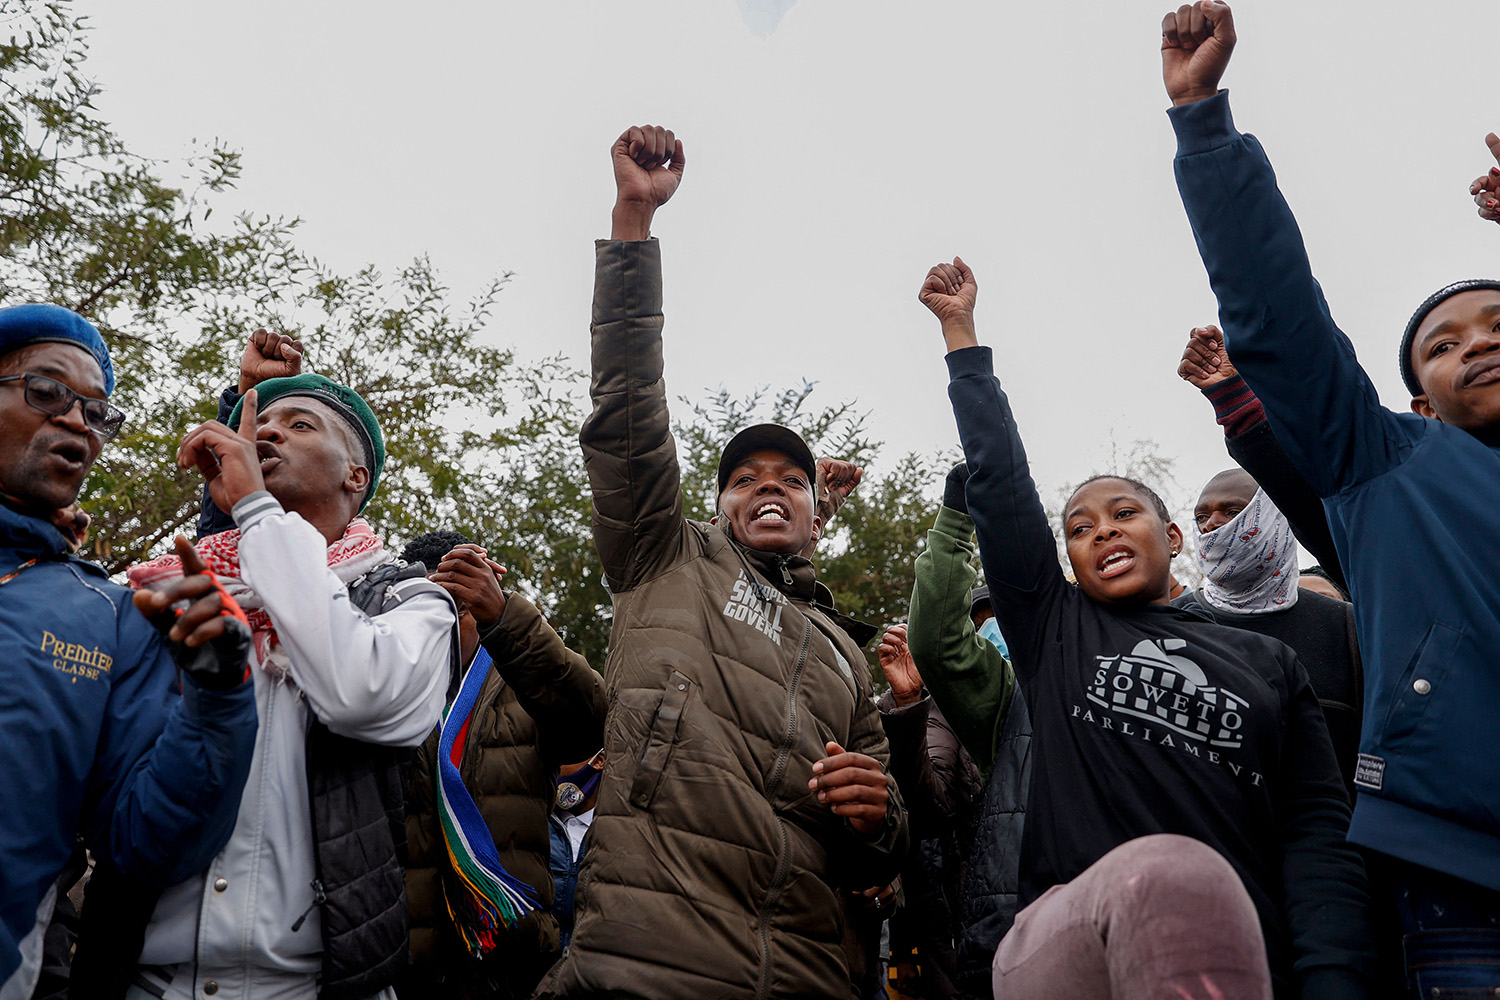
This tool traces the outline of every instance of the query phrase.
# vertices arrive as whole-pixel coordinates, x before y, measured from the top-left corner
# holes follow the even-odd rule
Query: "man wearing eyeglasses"
[[[185,576],[159,591],[136,594],[109,581],[103,569],[70,555],[73,539],[61,527],[103,445],[118,432],[125,416],[107,401],[115,383],[109,353],[97,330],[80,316],[56,305],[26,305],[0,309],[0,817],[0,1000],[29,997],[39,969],[43,932],[54,908],[57,877],[79,835],[102,866],[135,883],[163,887],[202,867],[230,837],[258,726],[251,686],[245,682],[250,633],[239,610],[194,557]]]

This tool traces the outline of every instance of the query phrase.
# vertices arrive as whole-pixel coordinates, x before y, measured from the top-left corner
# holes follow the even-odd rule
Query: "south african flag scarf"
[[[475,705],[493,663],[489,654],[481,647],[466,673],[457,698],[444,714],[436,760],[438,810],[449,861],[442,878],[447,909],[470,954],[479,959],[496,947],[499,933],[539,908],[535,889],[511,876],[501,865],[495,843],[471,794],[464,785],[459,770]]]

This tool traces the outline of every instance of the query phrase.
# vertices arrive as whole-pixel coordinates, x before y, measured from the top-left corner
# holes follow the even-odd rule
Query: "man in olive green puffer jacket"
[[[719,467],[720,515],[711,524],[686,520],[662,374],[660,248],[648,235],[654,210],[674,193],[683,167],[682,145],[665,129],[628,129],[612,149],[618,191],[612,240],[599,242],[592,330],[593,412],[580,435],[594,496],[596,542],[614,601],[614,622],[605,674],[610,701],[605,730],[606,768],[577,893],[577,921],[569,953],[543,982],[540,996],[675,998],[850,997],[850,970],[841,945],[851,893],[890,881],[904,860],[907,838],[900,798],[885,772],[888,753],[860,644],[846,630],[872,635],[832,609],[804,552],[822,528],[814,506],[815,463],[805,444],[789,429],[760,424],[731,440]]]

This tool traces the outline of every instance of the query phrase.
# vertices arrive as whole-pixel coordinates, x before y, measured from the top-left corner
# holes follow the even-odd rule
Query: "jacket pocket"
[[[1391,702],[1379,736],[1380,745],[1388,748],[1409,738],[1418,730],[1435,699],[1452,697],[1454,693],[1447,690],[1448,671],[1463,634],[1463,630],[1435,621],[1423,638],[1411,663],[1403,673],[1391,696]]]
[[[636,769],[630,795],[630,803],[638,809],[648,809],[659,787],[678,734],[684,709],[691,690],[691,681],[675,669],[670,676],[661,701],[654,718],[649,736]]]

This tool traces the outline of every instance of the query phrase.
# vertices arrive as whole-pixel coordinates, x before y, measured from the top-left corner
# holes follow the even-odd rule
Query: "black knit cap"
[[[1416,331],[1428,314],[1442,302],[1455,295],[1472,290],[1491,290],[1500,291],[1500,280],[1488,279],[1469,279],[1456,282],[1439,289],[1422,302],[1408,322],[1401,341],[1399,363],[1403,381],[1413,397],[1422,395],[1424,391],[1417,378],[1411,358],[1411,350]]]
[[[813,488],[816,481],[816,462],[810,449],[801,437],[789,428],[775,423],[762,423],[746,428],[735,435],[724,448],[719,463],[717,477],[719,495],[724,492],[730,475],[746,456],[760,450],[773,450],[784,454],[807,473],[809,490]]]

